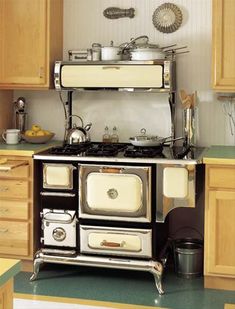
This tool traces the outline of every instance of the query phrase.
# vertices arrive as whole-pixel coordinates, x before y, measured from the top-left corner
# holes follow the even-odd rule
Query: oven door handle
[[[99,172],[102,173],[118,173],[116,174],[120,173],[123,173],[124,168],[123,170],[123,168],[109,167],[103,167],[99,169]]]
[[[100,246],[109,247],[124,247],[125,245],[125,241],[121,241],[120,243],[116,242],[111,242],[104,240],[100,243]]]
[[[64,212],[65,213],[58,212],[52,211],[54,212],[50,211],[52,212],[48,212],[44,214],[43,219],[44,220],[45,220],[52,223],[62,223],[69,224],[73,222],[74,218],[70,213]],[[69,216],[70,218],[67,220],[55,220],[50,218],[49,219],[47,215],[51,215],[52,214],[59,214],[59,215],[63,214],[63,215],[65,214]]]
[[[40,192],[40,195],[43,196],[49,196],[64,197],[74,197],[77,195],[74,193],[70,193],[54,192]]]

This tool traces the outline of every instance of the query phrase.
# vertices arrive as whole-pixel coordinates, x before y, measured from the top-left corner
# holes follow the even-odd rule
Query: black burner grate
[[[74,145],[64,144],[66,145],[54,147],[49,150],[49,151],[51,154],[62,155],[77,155],[83,153],[90,147],[91,143],[79,143],[81,144]]]
[[[163,153],[163,146],[149,147],[142,147],[130,146],[125,150],[124,155],[125,157],[142,158],[147,158],[160,157],[164,158],[165,157]]]
[[[100,157],[105,156],[117,156],[119,152],[123,151],[127,146],[127,144],[123,143],[117,143],[113,144],[105,143],[92,143],[91,147],[88,148],[85,153],[86,156],[96,156]]]

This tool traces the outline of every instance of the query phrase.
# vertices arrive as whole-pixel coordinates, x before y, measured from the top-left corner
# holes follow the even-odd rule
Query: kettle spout
[[[84,127],[85,131],[89,131],[92,125],[92,123],[89,123]]]

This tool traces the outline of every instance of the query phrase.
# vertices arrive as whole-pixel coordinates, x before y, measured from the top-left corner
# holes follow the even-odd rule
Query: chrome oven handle
[[[43,219],[44,220],[46,220],[52,223],[62,223],[69,224],[73,222],[73,218],[71,214],[66,212],[62,213],[60,212],[56,212],[52,211],[54,212],[48,212],[44,214]],[[46,216],[50,214],[60,214],[58,215],[64,214],[66,214],[71,218],[67,220],[54,220],[50,218],[49,218]]]
[[[54,192],[40,192],[40,195],[43,196],[54,196],[58,197],[56,196],[61,197],[74,197],[76,196],[75,193],[70,193]]]

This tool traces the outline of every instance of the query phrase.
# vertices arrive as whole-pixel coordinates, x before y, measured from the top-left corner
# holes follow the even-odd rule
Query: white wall
[[[152,23],[152,14],[157,7],[167,1],[159,0],[64,0],[64,60],[68,60],[67,53],[68,49],[80,49],[89,48],[94,41],[107,46],[112,39],[116,45],[130,40],[130,38],[145,34],[149,36],[150,42],[165,46],[175,43],[179,46],[187,45],[190,53],[177,56],[177,83],[178,89],[184,89],[190,93],[197,90],[198,98],[198,111],[199,127],[198,145],[205,146],[216,144],[235,145],[235,136],[231,136],[228,120],[222,112],[221,103],[217,101],[216,96],[210,88],[211,69],[211,0],[170,0],[179,6],[183,14],[183,24],[176,32],[169,34],[164,34],[156,30]],[[148,132],[161,136],[167,136],[170,132],[169,108],[167,102],[167,96],[160,94],[135,94],[111,92],[102,93],[77,93],[74,97],[74,112],[82,116],[85,122],[92,122],[91,136],[93,140],[100,140],[103,133],[104,126],[108,125],[112,128],[115,124],[118,128],[121,141],[127,140],[129,136],[136,135],[142,127],[146,127]],[[28,127],[33,123],[37,123],[55,132],[58,139],[63,137],[64,117],[62,105],[57,92],[52,91],[15,91],[15,98],[24,95],[28,103]],[[133,19],[127,18],[122,18],[115,20],[106,19],[103,15],[104,8],[115,6],[122,8],[135,8],[136,15]],[[178,99],[177,106],[177,135],[181,134],[182,125],[181,120],[182,111]]]

